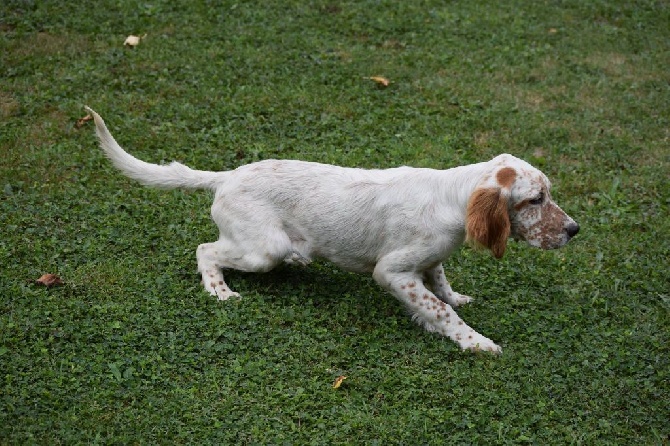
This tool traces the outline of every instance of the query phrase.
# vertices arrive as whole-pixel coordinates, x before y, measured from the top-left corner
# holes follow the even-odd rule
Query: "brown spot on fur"
[[[509,189],[514,182],[516,178],[516,172],[513,168],[509,167],[504,167],[498,171],[496,175],[496,179],[498,183],[501,187]]]
[[[219,285],[223,285],[225,283],[223,281],[219,281]]]
[[[424,300],[428,300],[429,298],[429,297],[426,293],[423,297]]]
[[[542,214],[542,219],[538,225],[541,233],[545,235],[556,235],[560,236],[563,232],[565,225],[566,215],[558,206],[553,203],[550,203],[544,207]],[[541,246],[546,250],[549,246]]]
[[[408,285],[409,288],[414,288],[416,285],[416,283],[414,282],[410,282]]]
[[[416,293],[412,292],[409,292],[409,296],[414,299],[416,299],[417,296]]]
[[[404,290],[406,287],[405,285],[401,285],[401,287],[400,288]]]
[[[213,289],[214,288],[216,287],[216,283],[215,282],[211,282],[210,285]]]
[[[461,320],[459,320],[458,323],[458,325],[463,325],[463,321]]]

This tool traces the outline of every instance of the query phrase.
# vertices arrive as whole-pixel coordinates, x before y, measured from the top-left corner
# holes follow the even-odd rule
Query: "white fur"
[[[168,165],[149,164],[132,157],[118,145],[97,113],[87,108],[94,118],[102,148],[115,165],[126,175],[147,185],[168,188],[180,187],[209,189],[215,192],[212,216],[220,231],[219,241],[200,245],[197,250],[198,267],[206,290],[222,301],[237,295],[225,283],[221,270],[228,268],[253,272],[268,271],[282,262],[306,264],[315,258],[324,258],[349,271],[372,273],[376,281],[409,308],[414,318],[428,330],[450,337],[463,349],[502,351],[493,341],[477,333],[460,319],[452,308],[468,302],[472,299],[454,292],[447,281],[441,262],[466,239],[466,215],[473,192],[479,188],[497,188],[505,192],[513,236],[544,248],[556,248],[566,243],[576,232],[577,224],[548,198],[543,205],[514,206],[532,199],[543,189],[548,196],[549,182],[542,173],[525,162],[510,155],[501,155],[487,162],[439,170],[404,167],[381,170],[347,168],[302,161],[268,160],[242,166],[232,171],[212,172],[194,170],[175,162]],[[495,173],[504,167],[512,167],[516,173],[514,185],[504,187],[496,183]],[[561,221],[548,230],[543,225],[542,210],[551,206],[552,217]]]

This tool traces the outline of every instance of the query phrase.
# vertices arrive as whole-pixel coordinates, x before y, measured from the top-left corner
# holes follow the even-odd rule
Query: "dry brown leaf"
[[[80,128],[87,122],[92,120],[93,119],[91,115],[87,115],[77,120],[75,124],[75,128],[79,129]]]
[[[557,33],[558,30],[555,28],[550,28],[548,31],[549,34],[553,34]]]
[[[384,87],[388,87],[390,83],[390,81],[386,78],[382,76],[374,76],[367,78],[375,82],[379,85]]]
[[[49,274],[43,274],[40,278],[35,281],[37,284],[45,286],[49,288],[50,287],[56,286],[64,284],[60,277],[54,274],[47,273]]]
[[[347,377],[343,375],[336,378],[332,386],[335,389],[339,388],[344,380],[348,378]]]

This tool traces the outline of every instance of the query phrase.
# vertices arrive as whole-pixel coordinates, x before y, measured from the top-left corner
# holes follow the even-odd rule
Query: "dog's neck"
[[[452,168],[440,171],[441,175],[439,174],[442,193],[450,202],[455,204],[464,211],[467,207],[470,197],[474,191],[484,180],[491,170],[490,162],[484,162]]]

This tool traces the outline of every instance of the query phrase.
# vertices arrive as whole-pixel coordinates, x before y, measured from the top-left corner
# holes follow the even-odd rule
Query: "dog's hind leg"
[[[239,297],[239,294],[231,290],[224,279],[221,269],[233,269],[246,272],[267,272],[283,261],[291,250],[291,245],[287,235],[279,231],[272,232],[263,239],[245,240],[241,243],[222,237],[217,242],[200,244],[196,252],[199,270],[205,289],[220,300],[226,300],[232,297]]]
[[[211,294],[221,300],[226,300],[232,297],[239,297],[239,293],[233,292],[225,282],[221,269],[220,254],[220,248],[216,243],[205,243],[198,246],[196,253],[198,265],[198,269],[202,277],[202,282],[206,290]]]

